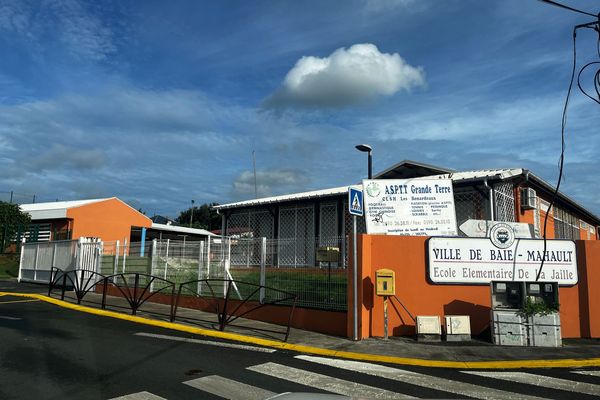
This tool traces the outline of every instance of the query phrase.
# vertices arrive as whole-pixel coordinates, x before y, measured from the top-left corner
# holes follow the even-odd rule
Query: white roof
[[[424,177],[422,178],[427,178],[452,179],[453,182],[458,182],[472,180],[479,180],[489,178],[500,179],[504,180],[512,177],[520,175],[523,173],[523,169],[519,168],[515,168],[511,169],[488,169],[482,170],[464,171],[451,173],[432,176]]]
[[[59,218],[66,218],[67,214],[67,209],[78,207],[89,204],[108,200],[112,198],[103,198],[101,199],[94,199],[70,201],[63,201],[27,204],[21,204],[20,209],[24,212],[30,214],[32,220],[52,219]]]
[[[282,202],[296,200],[300,200],[338,195],[347,193],[349,187],[353,187],[354,185],[345,186],[327,189],[289,194],[249,200],[215,206],[214,209],[221,210],[231,208],[237,208]],[[453,182],[458,182],[472,180],[479,180],[488,178],[505,179],[522,174],[524,169],[517,168],[513,169],[492,169],[468,171],[418,177],[410,179],[452,179]]]
[[[164,224],[152,223],[151,229],[155,229],[155,230],[175,232],[181,233],[185,233],[199,235],[212,236],[216,234],[214,234],[206,230],[202,229],[191,228],[179,226],[171,225]]]
[[[316,198],[324,197],[343,194],[348,192],[349,186],[343,186],[334,188],[312,191],[289,194],[255,199],[232,203],[225,204],[214,206],[214,209],[220,210],[222,209],[243,207],[282,202],[296,200]]]

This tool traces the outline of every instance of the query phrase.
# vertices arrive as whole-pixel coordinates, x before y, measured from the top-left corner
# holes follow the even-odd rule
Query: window
[[[563,209],[556,207],[554,207],[554,214],[555,238],[559,239],[563,239],[580,240],[580,223],[579,219],[574,216]]]

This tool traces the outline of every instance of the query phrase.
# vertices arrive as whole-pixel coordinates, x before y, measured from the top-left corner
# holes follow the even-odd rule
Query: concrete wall
[[[383,298],[374,295],[375,271],[382,268],[393,269],[396,275],[396,295],[413,316],[420,315],[470,315],[473,335],[481,333],[489,327],[491,299],[489,285],[436,285],[428,282],[426,264],[426,237],[387,236],[381,235],[361,235],[358,242],[359,274],[359,336],[363,338],[383,336]],[[594,310],[600,306],[600,241],[577,241],[579,283],[572,287],[561,287],[559,292],[562,333],[564,338],[587,337],[600,338],[600,313]],[[388,308],[389,334],[396,336],[415,334],[415,324],[408,314],[396,300],[390,300]],[[352,337],[352,301],[349,301],[347,336]],[[350,279],[348,299],[352,299],[351,271],[349,271]]]

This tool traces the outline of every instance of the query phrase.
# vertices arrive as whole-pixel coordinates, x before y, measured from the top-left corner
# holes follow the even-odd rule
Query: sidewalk
[[[292,345],[307,346],[337,352],[348,352],[374,356],[394,357],[435,361],[466,362],[545,360],[571,360],[600,359],[600,339],[563,339],[563,347],[556,348],[496,346],[490,343],[476,340],[460,343],[451,342],[425,343],[406,337],[394,337],[387,340],[370,338],[356,342],[348,339],[292,328],[287,343]],[[286,327],[247,319],[240,318],[231,325],[226,325],[225,332],[252,338],[280,341],[284,338]],[[216,314],[190,309],[178,308],[176,323],[208,330],[218,331]],[[147,302],[138,311],[137,316],[155,320],[169,321],[170,306]],[[0,291],[9,292],[47,294],[46,286],[26,284],[18,284],[14,281],[0,281]],[[132,314],[124,298],[108,296],[107,310],[114,311],[125,314]],[[88,293],[81,305],[100,309],[100,294]],[[75,303],[72,293],[64,300],[70,303]],[[56,293],[52,298],[60,298]]]

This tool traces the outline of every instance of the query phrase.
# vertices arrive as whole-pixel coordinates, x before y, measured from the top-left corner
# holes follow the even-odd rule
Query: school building
[[[244,237],[261,237],[296,240],[296,247],[284,250],[295,254],[280,254],[281,259],[293,259],[300,265],[314,265],[315,247],[332,243],[351,234],[352,230],[352,221],[348,211],[348,186],[255,199],[221,205],[213,207],[222,215],[223,234],[244,232]],[[553,192],[553,187],[530,171],[522,168],[506,169],[489,169],[470,171],[456,171],[413,161],[405,160],[386,169],[373,177],[373,179],[408,179],[415,178],[452,179],[457,224],[458,228],[469,219],[528,223],[532,225],[535,237],[542,237],[543,225]],[[600,219],[564,193],[560,192],[548,219],[547,238],[579,240],[598,240]],[[358,224],[359,233],[366,233],[364,219],[360,218]]]
[[[155,223],[146,216],[116,197],[108,198],[24,204],[20,205],[20,209],[31,216],[31,223],[25,235],[26,242],[42,242],[62,240],[76,240],[83,237],[90,238],[99,238],[106,242],[142,242],[157,239],[186,241],[196,241],[204,239],[214,234],[202,229],[195,229],[167,224]]]
[[[346,312],[300,309],[293,321],[294,326],[351,337],[354,324],[353,305],[358,301],[358,338],[383,337],[383,299],[375,294],[375,272],[383,267],[396,272],[396,292],[406,309],[392,301],[389,324],[390,336],[415,335],[415,324],[410,315],[470,315],[473,334],[480,334],[490,327],[490,284],[472,284],[468,283],[440,284],[431,281],[428,268],[428,238],[420,236],[367,235],[363,218],[358,218],[358,259],[353,263],[348,239],[352,234],[352,220],[348,210],[348,186],[275,196],[220,205],[215,207],[222,216],[222,232],[242,233],[244,237],[264,237],[279,240],[279,245],[272,248],[272,267],[322,267],[315,254],[318,247],[328,245],[339,246],[342,259],[337,267],[346,267],[348,287]],[[405,160],[375,175],[372,179],[450,179],[453,186],[457,228],[469,220],[517,222],[529,224],[534,237],[541,238],[554,187],[531,171],[522,168],[457,171]],[[570,239],[576,242],[578,283],[560,286],[560,313],[563,337],[600,337],[600,315],[594,312],[594,304],[600,304],[600,270],[596,267],[600,259],[599,218],[565,194],[560,192],[548,216],[547,239]],[[358,297],[354,298],[352,287],[353,264],[356,264],[358,279]],[[468,236],[458,228],[458,236]],[[274,314],[265,319],[276,319]]]

